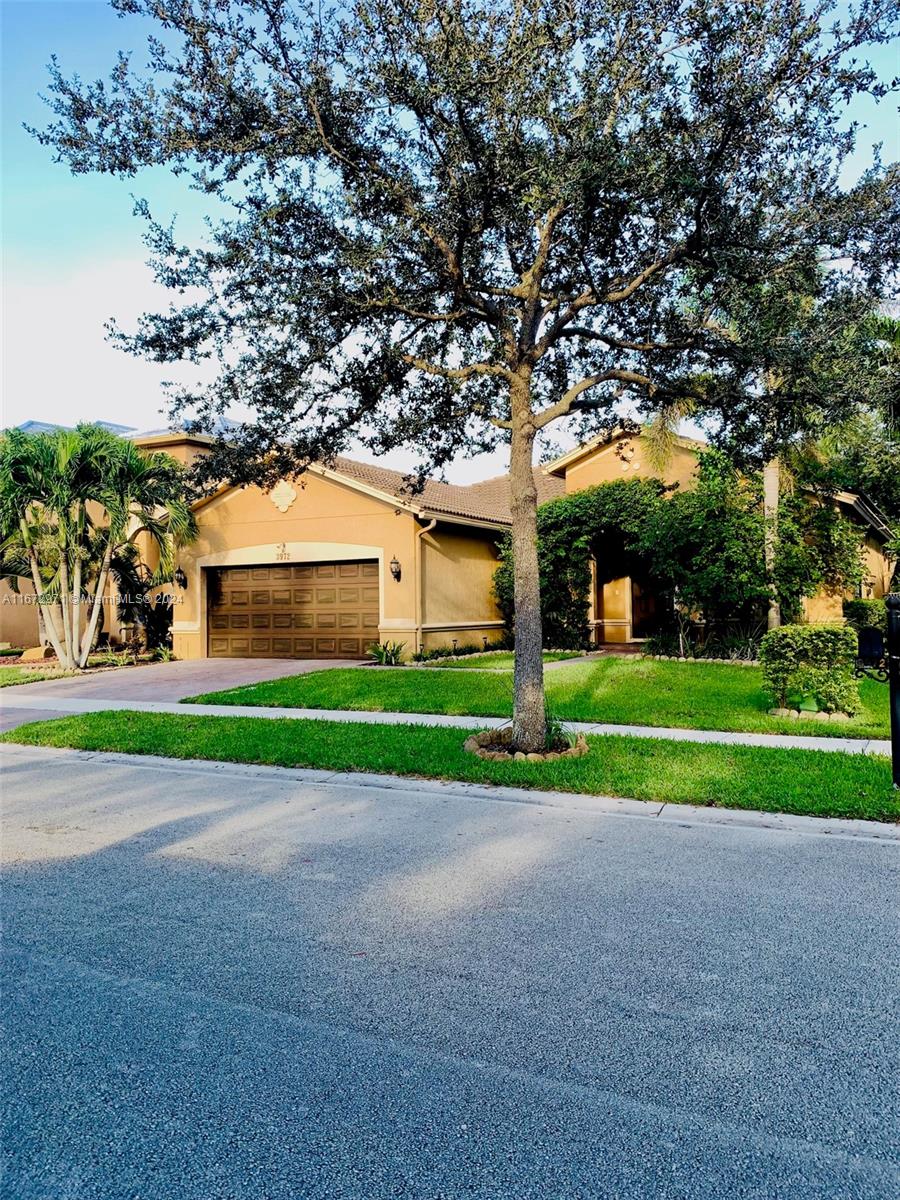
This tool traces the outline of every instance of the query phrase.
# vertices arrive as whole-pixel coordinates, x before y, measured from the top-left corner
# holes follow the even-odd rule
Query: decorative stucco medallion
[[[269,493],[269,497],[278,510],[283,513],[287,511],[296,498],[297,493],[293,486],[287,481],[282,478]]]

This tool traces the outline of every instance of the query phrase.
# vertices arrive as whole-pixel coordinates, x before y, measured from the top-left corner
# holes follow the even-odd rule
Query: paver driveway
[[[389,790],[254,768],[211,768],[6,747],[6,1010],[11,1033],[5,1068],[5,1195],[12,1200],[320,1200],[462,1200],[560,1200],[893,1199],[900,1191],[898,1163],[898,843],[598,813],[585,796],[544,804],[491,801],[414,783]]]
[[[66,698],[156,701],[178,701],[186,697],[292,675],[337,667],[361,666],[357,660],[204,659],[151,664],[99,672],[0,689],[1,729],[10,729],[29,721],[46,719],[65,713],[12,707],[26,702],[36,687],[42,696],[50,694]]]

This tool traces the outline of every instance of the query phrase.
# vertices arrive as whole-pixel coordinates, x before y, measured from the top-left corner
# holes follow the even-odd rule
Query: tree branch
[[[656,387],[648,376],[626,369],[612,368],[606,371],[584,378],[565,392],[559,401],[535,415],[534,423],[536,428],[542,428],[553,421],[568,414],[576,398],[587,390],[602,383],[614,381],[633,384],[645,388],[650,396],[656,391]]]

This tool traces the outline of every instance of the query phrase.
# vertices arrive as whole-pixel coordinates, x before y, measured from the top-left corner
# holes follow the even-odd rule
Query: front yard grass
[[[28,668],[17,666],[0,666],[0,687],[39,682],[44,680],[64,677],[72,673],[50,668],[46,670]]]
[[[853,720],[838,722],[770,717],[759,667],[612,657],[568,664],[546,673],[547,703],[553,715],[563,720],[762,733],[780,733],[867,738],[889,738],[888,686],[869,679],[861,680],[862,710]],[[512,711],[512,674],[506,671],[471,673],[403,668],[379,670],[352,667],[299,675],[191,698],[188,702],[306,708],[509,716]]]
[[[37,745],[343,771],[362,771],[682,803],[829,817],[900,821],[900,794],[892,789],[888,759],[842,753],[712,745],[619,736],[590,737],[591,752],[583,758],[544,763],[484,761],[462,750],[466,730],[403,725],[348,724],[330,721],[108,712],[100,712],[25,725],[2,736],[1,741]]]

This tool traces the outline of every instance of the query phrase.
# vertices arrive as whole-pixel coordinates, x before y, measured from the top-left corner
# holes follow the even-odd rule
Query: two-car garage
[[[208,626],[208,653],[210,657],[249,658],[364,658],[371,644],[378,641],[379,609],[379,566],[376,560],[349,561],[230,567],[207,570]]]

